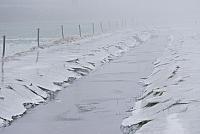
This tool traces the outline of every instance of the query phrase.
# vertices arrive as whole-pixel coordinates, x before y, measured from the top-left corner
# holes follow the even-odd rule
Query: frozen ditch
[[[199,33],[192,29],[190,30],[178,30],[168,31],[169,37],[169,41],[164,43],[168,44],[163,55],[154,62],[154,70],[152,74],[142,80],[146,88],[143,94],[137,101],[135,105],[135,109],[130,117],[126,119],[122,122],[121,129],[124,134],[134,134],[132,133],[141,134],[188,134],[186,133],[195,134],[199,134],[200,132],[199,125],[200,117],[199,115],[200,109],[199,78],[200,59],[198,57],[200,56],[199,49],[200,51],[199,41],[200,43]]]
[[[3,127],[10,125],[13,121],[18,118],[25,114],[27,110],[36,106],[41,103],[45,103],[54,98],[57,93],[64,88],[70,85],[73,81],[86,75],[93,70],[115,58],[121,55],[132,47],[133,47],[140,43],[146,41],[150,37],[150,33],[146,32],[140,32],[136,33],[129,31],[123,31],[115,33],[103,35],[91,38],[84,39],[76,42],[68,43],[61,41],[56,42],[56,45],[52,45],[51,47],[42,48],[27,52],[20,53],[16,55],[6,58],[4,62],[2,62],[1,76],[0,95],[0,126]]]

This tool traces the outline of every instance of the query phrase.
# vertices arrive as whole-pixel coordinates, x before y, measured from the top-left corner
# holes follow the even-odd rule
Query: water
[[[85,77],[76,81],[66,89],[62,90],[57,96],[55,100],[53,100],[47,105],[41,105],[30,111],[22,118],[14,122],[11,126],[0,130],[0,134],[11,134],[16,132],[22,134],[37,134],[35,133],[44,134],[121,134],[120,127],[123,119],[131,115],[131,110],[135,102],[135,98],[139,96],[142,92],[141,84],[138,84],[142,77],[147,76],[153,69],[153,63],[157,57],[162,54],[166,40],[168,39],[167,36],[157,36],[159,37],[153,38],[146,43],[139,45],[128,52],[121,57],[114,60],[104,66],[102,66]],[[83,44],[90,46],[94,43],[93,47],[101,42],[110,42],[112,44],[107,38],[102,40]],[[57,57],[61,53],[57,51]],[[115,42],[115,37],[111,40]],[[81,47],[82,45],[76,46]]]
[[[79,31],[78,26],[80,23],[82,31],[82,35],[92,35],[93,33],[93,24],[91,23],[87,23],[63,22],[36,22],[30,23],[26,22],[16,23],[9,22],[11,23],[0,23],[0,36],[6,35],[6,56],[10,56],[15,54],[16,53],[22,52],[30,49],[33,47],[37,46],[37,28],[40,28],[40,40],[41,45],[45,44],[49,44],[53,40],[57,40],[61,38],[62,37],[61,32],[61,25],[65,26],[64,27],[64,31],[65,37],[70,36],[79,36]],[[95,25],[95,34],[98,34],[102,32],[98,23],[95,24]],[[1,37],[0,39],[0,55],[2,55],[2,46],[1,44],[3,44]],[[108,30],[108,25],[104,24],[104,28]]]

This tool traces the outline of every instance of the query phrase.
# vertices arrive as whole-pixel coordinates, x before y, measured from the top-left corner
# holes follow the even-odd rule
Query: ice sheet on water
[[[6,58],[2,65],[2,79],[0,87],[0,95],[2,99],[0,99],[0,116],[1,126],[5,126],[11,122],[15,119],[26,113],[27,109],[31,108],[50,99],[54,99],[56,93],[64,88],[65,88],[75,80],[81,77],[86,75],[93,70],[107,62],[119,56],[123,53],[127,51],[131,48],[139,44],[135,37],[143,41],[147,40],[149,36],[148,34],[143,32],[135,34],[134,32],[130,31],[122,31],[120,32],[107,34],[84,38],[79,41],[75,41],[71,43],[67,40],[61,40],[56,42],[49,45],[43,46],[43,48],[39,48]]]

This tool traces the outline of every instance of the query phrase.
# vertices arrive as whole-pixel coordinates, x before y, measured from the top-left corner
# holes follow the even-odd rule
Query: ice
[[[177,118],[177,114],[170,114],[172,115],[168,115],[167,120],[167,127],[165,133],[166,134],[172,134],[170,133],[177,134],[184,134],[185,132],[183,131],[185,131],[179,122],[179,119]]]
[[[82,77],[104,64],[110,61],[128,51],[129,49],[138,45],[142,42],[145,42],[150,36],[148,32],[133,32],[130,30],[125,30],[114,33],[109,33],[92,37],[85,37],[79,40],[68,39],[64,40],[59,40],[54,42],[49,45],[44,45],[40,48],[31,49],[30,51],[26,51],[15,54],[11,56],[7,56],[2,62],[2,69],[0,91],[0,120],[1,126],[6,126],[10,124],[13,120],[22,116],[26,113],[27,110],[47,101],[55,98],[56,93],[66,87],[73,83],[73,81]],[[94,107],[88,106],[79,105],[80,110],[91,109]]]

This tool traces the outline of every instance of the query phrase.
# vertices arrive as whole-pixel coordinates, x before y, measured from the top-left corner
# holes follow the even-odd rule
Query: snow
[[[200,63],[199,54],[200,49],[199,42],[200,42],[199,33],[197,29],[177,29],[173,29],[157,30],[168,36],[168,42],[162,42],[167,44],[164,52],[161,57],[157,59],[154,63],[154,69],[151,75],[145,79],[142,80],[146,87],[143,95],[138,98],[138,102],[136,102],[136,109],[131,116],[124,120],[122,123],[121,129],[124,134],[133,134],[131,133],[142,134],[184,134],[188,133],[192,134],[196,134],[200,133],[199,124],[200,119],[199,117],[200,107],[199,103],[200,101],[199,86],[200,88],[199,81],[200,77],[199,73]]]
[[[179,119],[177,118],[177,114],[170,114],[172,115],[168,115],[167,120],[167,126],[165,134],[172,134],[170,133],[177,134],[184,134],[185,132],[183,131],[185,131],[181,125]]]
[[[74,80],[86,75],[90,72],[96,69],[102,65],[110,61],[126,52],[131,48],[134,47],[140,43],[146,41],[150,36],[150,32],[134,32],[127,30],[114,33],[110,33],[93,37],[88,37],[81,40],[69,42],[68,39],[63,41],[64,40],[56,41],[51,44],[42,46],[41,48],[35,48],[28,51],[21,52],[11,56],[6,57],[4,61],[2,61],[2,68],[0,89],[0,126],[6,126],[10,124],[13,120],[20,117],[25,114],[27,110],[47,101],[55,98],[57,92],[63,89],[71,84]]]

